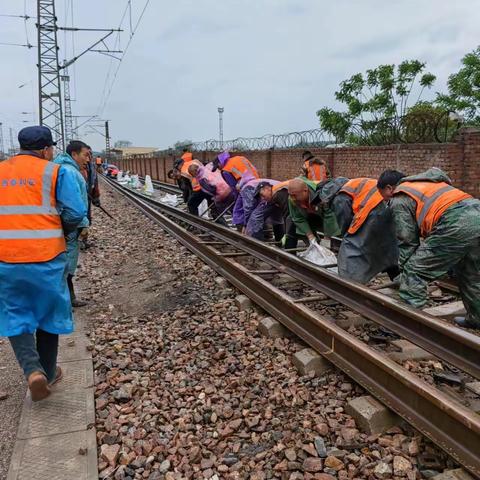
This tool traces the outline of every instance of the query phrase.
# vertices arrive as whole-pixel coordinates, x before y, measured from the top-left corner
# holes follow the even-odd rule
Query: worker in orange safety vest
[[[320,203],[328,208],[334,213],[340,233],[343,238],[338,254],[338,271],[340,276],[362,283],[366,283],[379,273],[386,271],[392,279],[398,275],[398,250],[392,216],[377,188],[376,180],[368,178],[360,178],[350,179],[339,177],[318,184],[313,204]]]
[[[57,364],[58,334],[70,334],[73,330],[72,310],[66,276],[67,261],[65,235],[75,230],[87,213],[87,208],[80,194],[77,181],[71,171],[52,162],[55,144],[49,129],[43,126],[31,126],[20,130],[18,137],[21,150],[18,154],[0,163],[0,336],[8,336],[18,362],[24,371],[33,402],[41,400],[50,395],[50,385],[60,380],[62,373]]]
[[[431,168],[425,172],[407,177],[403,173],[393,170],[387,170],[380,176],[377,185],[382,196],[389,201],[389,207],[393,213],[400,250],[399,264],[401,271],[399,295],[402,299],[415,307],[422,308],[428,301],[427,284],[437,279],[451,271],[456,275],[462,299],[466,309],[466,317],[458,317],[454,319],[459,326],[480,329],[480,201],[467,193],[452,186],[449,176],[438,168]]]
[[[321,182],[326,180],[330,178],[330,173],[326,164],[323,160],[318,158],[313,155],[310,151],[307,150],[302,153],[302,158],[304,162],[302,166],[302,170],[305,177],[311,180]]]

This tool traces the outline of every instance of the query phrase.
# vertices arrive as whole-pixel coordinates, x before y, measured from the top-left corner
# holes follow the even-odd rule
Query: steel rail
[[[384,355],[372,349],[327,319],[303,306],[295,303],[293,299],[258,276],[249,272],[244,266],[224,256],[165,215],[138,195],[118,185],[108,182],[118,191],[150,218],[175,237],[186,247],[282,323],[354,380],[424,434],[476,476],[480,476],[480,416],[431,386]],[[177,211],[175,217],[185,220]]]
[[[152,178],[152,182],[153,186],[165,191],[169,193],[177,194],[181,194],[182,193],[181,188],[177,186],[169,183],[160,181],[158,180],[153,180]],[[145,177],[139,176],[139,179],[143,182],[145,181]]]
[[[360,284],[344,279],[326,269],[319,268],[279,249],[246,236],[203,218],[195,216],[164,204],[148,197],[142,196],[144,200],[169,214],[177,216],[181,215],[182,220],[199,229],[210,232],[220,239],[239,248],[277,268],[280,272],[284,272],[357,312],[366,318],[387,328],[436,356],[480,380],[480,337],[421,311],[413,309],[403,304]]]

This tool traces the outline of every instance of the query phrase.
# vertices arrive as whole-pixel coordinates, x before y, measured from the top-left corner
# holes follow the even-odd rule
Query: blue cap
[[[31,126],[23,128],[18,135],[18,140],[21,148],[27,150],[40,150],[46,147],[49,147],[57,144],[53,140],[51,132],[49,128],[44,126]]]

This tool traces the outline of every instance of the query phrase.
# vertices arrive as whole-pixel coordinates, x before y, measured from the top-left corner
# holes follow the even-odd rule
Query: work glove
[[[84,241],[86,241],[88,239],[89,229],[86,227],[82,229],[79,236],[79,240]]]

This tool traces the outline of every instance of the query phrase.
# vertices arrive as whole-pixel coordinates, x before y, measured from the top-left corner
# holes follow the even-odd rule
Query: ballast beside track
[[[244,236],[209,221],[168,206],[109,181],[111,185],[162,227],[254,301],[376,397],[428,437],[475,475],[480,476],[480,417],[475,413],[368,346],[333,323],[290,297],[263,278],[265,271],[248,269],[234,258],[251,256],[270,265],[273,272],[285,273],[327,295],[375,322],[385,326],[440,358],[479,379],[480,338],[423,313],[412,310],[365,287],[342,279],[325,269],[318,268],[280,250]],[[184,224],[200,233],[195,235],[177,222]],[[218,246],[228,247],[230,251],[219,251]]]

